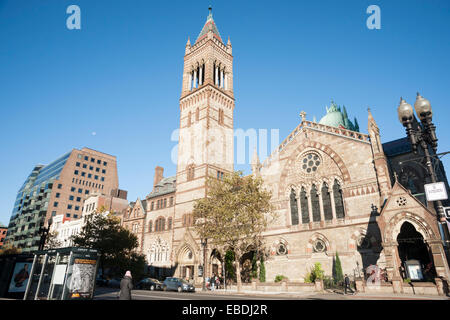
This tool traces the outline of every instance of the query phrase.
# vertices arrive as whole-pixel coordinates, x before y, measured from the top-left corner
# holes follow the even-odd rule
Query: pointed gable
[[[212,16],[212,9],[213,8],[209,7],[209,14],[207,18],[207,20],[200,33],[195,43],[207,36],[208,32],[211,31],[213,32],[213,36],[223,43],[220,34]]]

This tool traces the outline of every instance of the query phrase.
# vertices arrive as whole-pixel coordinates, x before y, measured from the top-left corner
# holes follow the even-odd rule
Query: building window
[[[77,197],[76,200],[78,202],[82,201],[81,200],[81,197]]]
[[[52,211],[52,216],[56,216],[56,211]]]
[[[58,198],[60,198],[60,193],[56,193],[55,197]]]
[[[217,171],[217,179],[223,180],[224,173],[220,171]]]
[[[344,207],[343,203],[342,190],[340,185],[338,181],[336,179],[334,182],[333,189],[335,205],[336,217],[341,219],[344,218]]]
[[[165,198],[164,201],[164,208],[166,208],[167,204],[167,198]]]
[[[321,163],[321,161],[318,155],[314,153],[310,153],[306,155],[305,155],[302,161],[302,169],[308,173],[312,173],[316,172]]]
[[[62,188],[62,184],[58,184],[57,188],[60,189]]]
[[[70,213],[66,213],[66,217],[70,218]]]
[[[89,190],[85,190],[85,193],[86,195],[89,194]]]
[[[314,242],[313,247],[313,251],[317,253],[324,252],[326,251],[326,245],[324,241],[320,239],[318,239]]]
[[[310,192],[311,200],[312,212],[313,220],[314,222],[318,222],[321,220],[320,213],[320,202],[319,197],[316,186],[314,184],[311,189],[311,194]]]
[[[162,231],[166,230],[165,229],[165,218],[161,217],[157,219],[155,223],[155,232]]]
[[[98,175],[95,175],[94,178],[96,180],[98,180],[99,176],[98,178]]]
[[[71,192],[73,192],[77,189],[75,187],[71,187]]]
[[[100,168],[96,167],[96,172],[100,172]]]
[[[101,178],[102,183],[105,179],[104,177],[101,177]]]
[[[93,158],[91,158],[91,162],[94,163],[95,163],[95,159]]]
[[[87,168],[87,164],[83,164],[82,167],[83,168]]]
[[[189,181],[194,179],[195,173],[195,169],[193,164],[192,164],[187,167],[187,180]]]
[[[80,187],[78,190],[78,193],[82,193],[82,189]]]
[[[78,175],[79,171],[77,170],[75,170],[74,173],[76,175]]]
[[[159,209],[160,207],[160,200],[157,200],[157,204],[156,209]]]
[[[77,155],[78,159],[82,159],[82,155],[80,154]]]
[[[81,176],[84,177],[85,177],[86,173],[85,172],[81,172]]]
[[[75,213],[73,217],[76,219],[78,218],[78,215],[76,214]]]
[[[67,207],[68,210],[71,210],[72,209],[72,205],[70,204],[68,204]]]
[[[173,206],[173,197],[170,197],[169,206]]]
[[[84,159],[86,161],[88,161],[89,157],[88,159],[88,156],[85,156]]]
[[[102,174],[106,174],[106,170],[104,169],[102,169]]]
[[[69,195],[69,200],[72,201],[74,200],[74,196],[72,194],[70,197]]]
[[[300,195],[300,204],[302,216],[302,223],[309,223],[309,217],[308,200],[306,191],[304,187],[302,187]]]
[[[58,207],[58,202],[54,202],[54,207]]]
[[[76,162],[76,166],[79,167],[80,167],[80,162]]]
[[[328,186],[325,182],[322,187],[321,192],[323,206],[324,216],[325,220],[332,220],[333,216],[332,214],[331,199],[330,194],[328,188]]]
[[[91,166],[90,165],[89,170],[93,170],[93,166]]]
[[[168,230],[171,230],[172,226],[172,218],[168,218]]]
[[[107,166],[107,162],[103,162],[103,165],[106,166]]]
[[[101,160],[99,158],[97,161],[97,164],[101,164]]]
[[[79,208],[79,206],[75,206],[75,210],[78,211],[79,211],[80,206]]]
[[[299,221],[298,216],[298,206],[297,202],[296,193],[294,189],[291,189],[290,199],[291,215],[291,224],[294,225],[298,225]]]
[[[152,232],[152,221],[150,221],[149,224],[148,228],[148,232]]]

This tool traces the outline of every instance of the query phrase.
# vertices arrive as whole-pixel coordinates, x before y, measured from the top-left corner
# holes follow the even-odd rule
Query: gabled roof
[[[150,198],[154,198],[163,195],[175,192],[176,190],[176,176],[172,176],[170,177],[164,178],[159,182],[155,185],[152,191],[147,197],[147,199]]]
[[[195,43],[196,43],[204,37],[206,37],[207,33],[210,31],[212,31],[214,36],[223,43],[220,34],[216,25],[213,19],[212,14],[212,9],[213,8],[209,7],[209,14],[207,18],[207,20],[198,37]]]

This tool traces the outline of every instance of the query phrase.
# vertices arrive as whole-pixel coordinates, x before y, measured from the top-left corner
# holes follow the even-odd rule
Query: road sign
[[[426,184],[424,185],[426,197],[427,201],[432,202],[430,201],[444,200],[448,199],[446,188],[444,183],[442,182],[436,182],[438,183],[434,183]]]

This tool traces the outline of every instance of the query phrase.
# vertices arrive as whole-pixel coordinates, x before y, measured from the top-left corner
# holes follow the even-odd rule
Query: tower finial
[[[212,7],[210,4],[208,9],[209,11],[208,19],[210,19],[211,18],[212,20]]]

